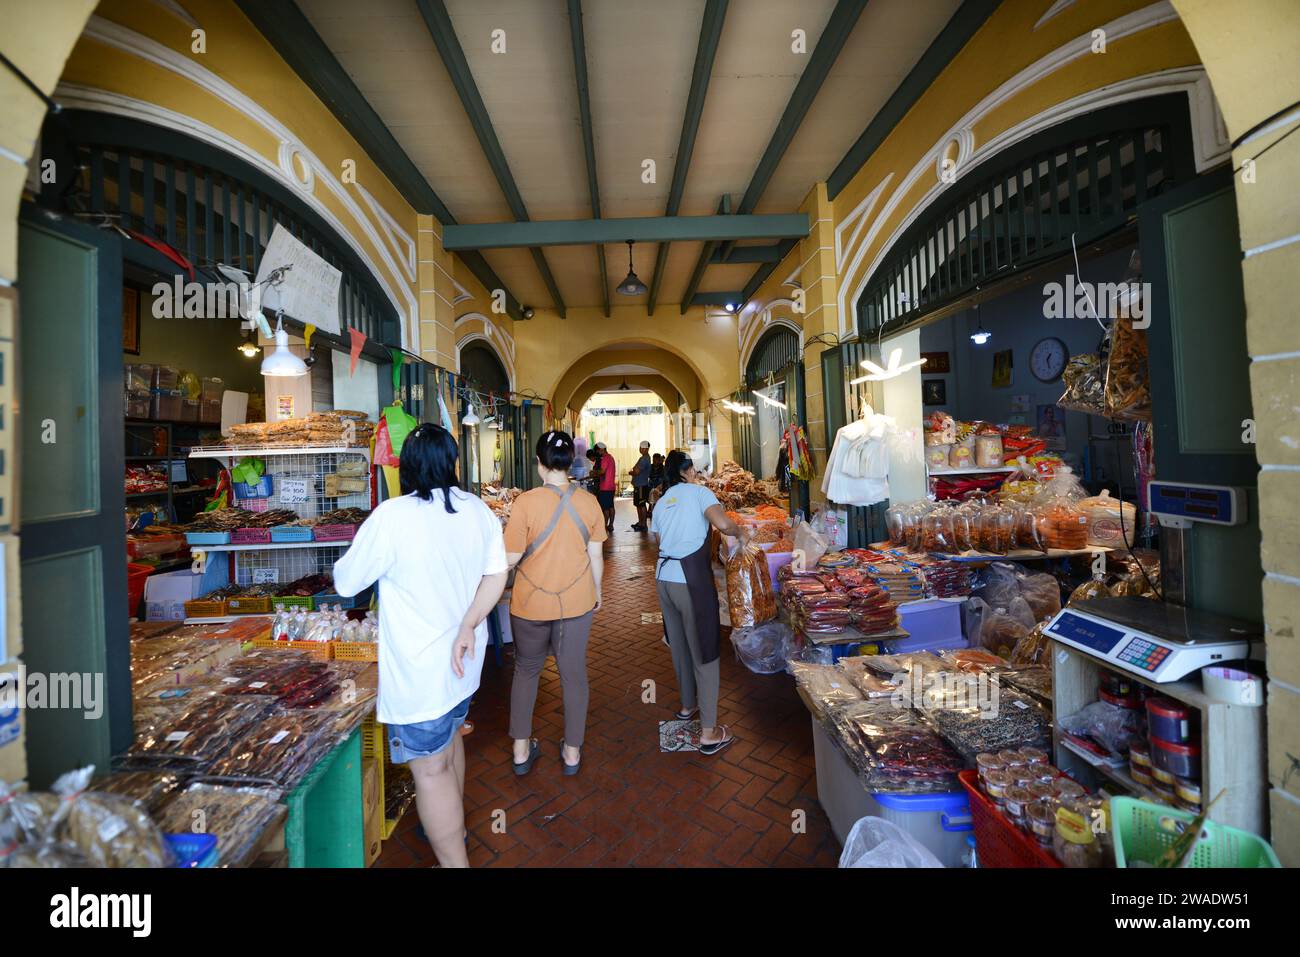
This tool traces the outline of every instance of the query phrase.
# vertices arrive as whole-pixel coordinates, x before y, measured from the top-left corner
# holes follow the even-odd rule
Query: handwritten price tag
[[[285,505],[296,504],[303,504],[309,502],[309,484],[307,480],[295,479],[285,479],[280,481],[280,502]]]
[[[275,568],[253,569],[253,584],[279,583],[279,571]]]

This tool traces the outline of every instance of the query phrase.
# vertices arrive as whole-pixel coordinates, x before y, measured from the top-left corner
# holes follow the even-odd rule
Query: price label
[[[1024,701],[1016,700],[1012,703],[1023,710],[1028,710],[1028,706]]]
[[[268,742],[268,744],[273,745],[278,744],[288,736],[290,732],[286,730],[281,730],[274,735]]]
[[[180,742],[185,740],[189,736],[190,732],[186,731],[177,731],[169,733],[165,737],[165,741],[170,742]]]
[[[285,505],[298,504],[306,504],[309,500],[309,481],[302,479],[282,479],[280,483],[279,499],[281,504]]]
[[[253,584],[279,583],[279,571],[275,568],[262,568],[253,570]]]
[[[251,689],[259,689],[267,686],[267,682],[258,681],[256,682],[252,682],[247,686]]]

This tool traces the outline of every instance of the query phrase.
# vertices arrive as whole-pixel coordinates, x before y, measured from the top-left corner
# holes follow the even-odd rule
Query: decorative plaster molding
[[[313,193],[317,178],[333,192],[375,248],[386,267],[397,277],[402,271],[369,218],[346,189],[286,125],[223,78],[176,50],[98,15],[91,16],[83,36],[128,53],[182,77],[259,124],[280,142],[277,164],[267,161],[255,149],[198,120],[132,97],[73,84],[60,84],[58,89],[80,100],[66,104],[132,117],[178,129],[251,162],[295,189],[314,210],[329,222],[363,260],[399,314],[405,347],[419,353],[419,323],[411,320],[418,316],[418,303],[409,286],[398,286],[396,291],[336,216]],[[299,162],[308,170],[309,188],[297,167]]]
[[[1076,0],[1056,0],[1040,18],[1032,28],[1035,32],[1047,22],[1073,5]]]
[[[485,331],[477,331],[469,333],[455,343],[456,373],[460,375],[461,353],[465,346],[474,341],[484,341],[498,357],[507,373],[509,390],[514,391],[516,386],[516,376],[513,358],[513,350],[507,350],[509,355],[503,355],[493,336],[504,338],[494,324],[487,322],[485,326]]]
[[[453,279],[453,285],[458,294],[452,300],[452,304],[456,305],[462,302],[476,298],[462,285]]]
[[[1025,138],[1073,116],[1127,100],[1180,91],[1189,94],[1198,171],[1216,163],[1227,146],[1226,135],[1202,66],[1174,69],[1127,80],[1085,93],[1056,105],[981,144],[975,144],[966,163],[970,166]],[[940,161],[945,148],[965,130],[973,129],[986,115],[1011,98],[1067,64],[1091,53],[1092,33],[1088,32],[1057,48],[1001,84],[966,113],[921,158],[875,216],[860,242],[856,242],[857,230],[847,246],[852,255],[847,267],[839,270],[843,278],[855,274],[881,229],[924,173]],[[841,281],[837,297],[840,338],[853,334],[853,307],[872,274],[899,236],[949,185],[941,180],[933,185],[890,235],[856,285]],[[1109,42],[1178,18],[1169,0],[1162,0],[1102,25]]]
[[[835,229],[836,245],[836,272],[841,274],[844,262],[845,250],[854,248],[861,231],[869,221],[868,216],[874,208],[880,196],[895,176],[891,170],[883,179],[845,218]],[[846,242],[842,242],[843,231],[856,222],[856,226]]]
[[[417,246],[415,240],[395,219],[360,183],[355,181],[351,184],[356,189],[383,230],[385,238],[396,255],[410,283],[417,283]],[[453,304],[458,300],[452,300]]]
[[[201,24],[176,0],[150,0],[155,4],[193,28],[199,28]]]

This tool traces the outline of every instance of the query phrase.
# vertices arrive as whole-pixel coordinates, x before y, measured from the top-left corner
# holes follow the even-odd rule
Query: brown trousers
[[[537,621],[511,616],[512,635],[515,648],[515,666],[512,684],[509,734],[512,739],[522,740],[532,737],[533,714],[538,690],[539,677],[549,654],[554,654],[561,681],[564,709],[564,744],[580,749],[584,741],[589,698],[586,655],[593,611],[579,617],[552,621]]]

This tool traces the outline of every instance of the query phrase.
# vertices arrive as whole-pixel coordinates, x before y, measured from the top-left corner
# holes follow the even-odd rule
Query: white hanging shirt
[[[893,420],[886,416],[873,414],[844,426],[837,433],[823,478],[822,491],[830,501],[843,505],[866,506],[885,501],[889,496],[888,481],[889,459],[887,436],[893,426]]]
[[[378,581],[380,601],[378,719],[387,724],[411,724],[440,718],[478,689],[488,638],[486,621],[476,629],[474,655],[463,660],[465,675],[457,679],[451,665],[452,650],[460,625],[484,576],[505,572],[508,568],[501,524],[480,498],[454,488],[450,495],[455,514],[446,512],[443,493],[436,489],[430,502],[409,494],[380,503],[358,530],[350,548],[334,565],[335,592],[349,598]]]

